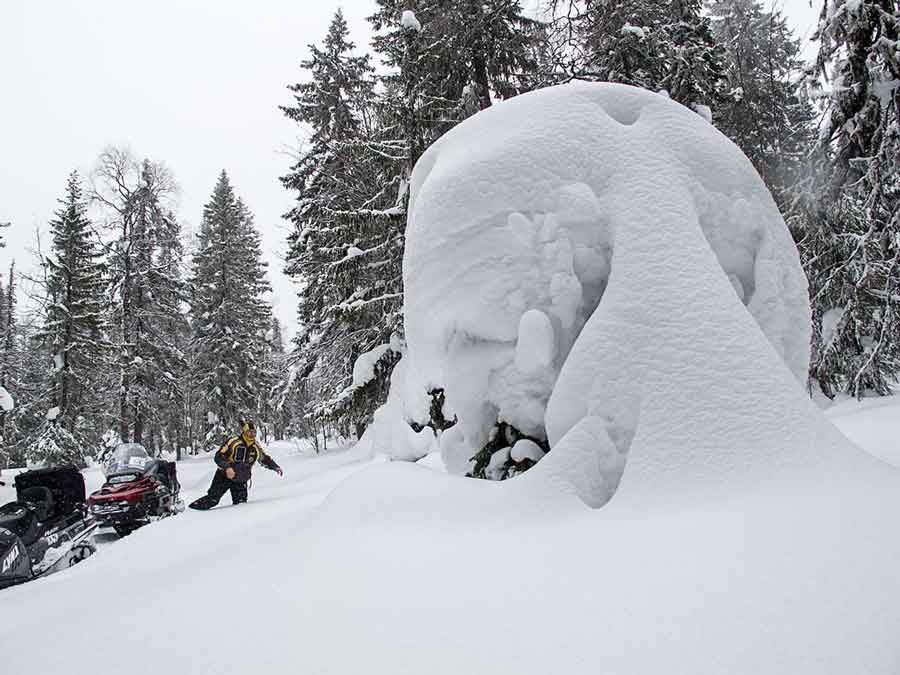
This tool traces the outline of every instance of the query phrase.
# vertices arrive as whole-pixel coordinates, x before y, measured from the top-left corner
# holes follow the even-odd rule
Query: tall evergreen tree
[[[780,11],[764,9],[760,0],[709,0],[707,4],[716,38],[725,49],[728,90],[716,111],[716,125],[743,150],[759,172],[783,211],[787,210],[790,199],[789,190],[801,176],[805,158],[812,140],[813,111],[808,101],[798,96],[798,87],[803,71],[799,41],[793,37]]]
[[[895,0],[858,0],[843,2],[825,2],[815,38],[821,45],[815,68],[810,73],[810,88],[817,93],[823,81],[827,83],[826,112],[809,189],[801,197],[792,218],[793,229],[798,233],[810,284],[814,319],[811,375],[828,397],[842,390],[859,398],[867,393],[888,394],[900,374],[900,191],[900,86],[900,4]]]
[[[344,17],[337,12],[322,47],[310,46],[311,58],[300,64],[311,75],[308,83],[291,86],[297,104],[282,111],[311,132],[309,148],[283,179],[285,187],[298,192],[297,204],[286,216],[293,224],[286,272],[301,282],[298,311],[300,327],[291,361],[300,378],[282,378],[285,385],[298,386],[311,377],[322,400],[318,415],[345,415],[347,400],[337,406],[332,399],[347,387],[355,356],[385,341],[400,322],[403,210],[397,206],[399,181],[390,171],[393,164],[403,161],[402,144],[379,138],[375,129],[374,84],[368,57],[354,56]],[[362,402],[369,414],[378,402]]]
[[[371,44],[392,71],[384,77],[389,100],[393,98],[400,132],[396,137],[406,142],[409,168],[434,140],[464,118],[481,109],[489,107],[494,99],[506,99],[533,88],[539,67],[535,55],[534,44],[542,35],[543,24],[525,16],[519,0],[424,0],[414,3],[414,14],[406,0],[377,0],[378,10],[368,19],[377,33]]]
[[[56,411],[55,422],[72,435],[82,419],[80,431],[95,439],[103,434],[103,403],[98,398],[99,385],[97,364],[109,350],[104,335],[106,324],[106,273],[101,251],[93,236],[92,226],[86,215],[87,208],[78,174],[74,171],[68,178],[65,198],[61,200],[62,207],[50,223],[52,241],[50,254],[44,258],[47,299],[41,336],[46,341],[54,361],[48,365],[48,385],[52,406]]]
[[[261,259],[260,240],[249,211],[235,195],[227,175],[223,170],[204,210],[197,252],[193,261],[191,308],[195,349],[192,374],[207,420],[206,445],[217,445],[223,435],[231,431],[244,414],[258,415],[272,384],[269,379],[267,334],[271,326],[271,309],[261,296],[270,289],[265,273],[266,264]]]
[[[172,376],[184,369],[184,356],[177,342],[177,333],[171,330],[171,323],[180,311],[177,298],[184,296],[183,284],[172,263],[180,248],[180,225],[164,203],[176,192],[175,182],[164,165],[146,160],[138,163],[127,151],[111,148],[101,155],[97,175],[102,185],[94,190],[93,198],[110,211],[116,234],[109,256],[113,313],[113,334],[119,350],[118,371],[118,411],[119,431],[122,441],[145,442],[150,450],[159,450],[158,444],[170,422],[164,417],[173,413],[170,407],[160,409],[159,400],[177,397],[177,378]]]

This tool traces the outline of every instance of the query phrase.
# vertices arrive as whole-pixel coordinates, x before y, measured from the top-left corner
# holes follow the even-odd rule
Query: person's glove
[[[227,478],[233,480],[236,474],[235,475],[235,470],[231,467],[227,467],[225,470],[225,474]]]
[[[276,469],[276,473],[280,476],[283,476],[283,471],[280,467]]]

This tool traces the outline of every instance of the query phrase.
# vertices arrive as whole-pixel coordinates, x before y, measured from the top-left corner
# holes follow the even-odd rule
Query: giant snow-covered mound
[[[766,405],[777,428],[784,420],[783,395],[801,398],[798,380],[806,377],[809,339],[809,312],[806,284],[792,240],[767,189],[741,151],[698,115],[662,96],[622,85],[575,83],[517,97],[474,116],[444,136],[425,153],[413,172],[404,271],[407,355],[403,415],[421,422],[428,419],[432,390],[444,389],[444,415],[459,421],[441,437],[442,455],[451,472],[464,473],[498,421],[508,423],[529,437],[549,438],[556,474],[568,472],[580,481],[581,496],[597,505],[609,498],[635,434],[665,433],[667,453],[705,453],[697,438],[718,455],[717,465],[746,464],[745,449],[736,446],[747,411],[730,404],[724,413],[716,401],[746,399],[747,406]],[[688,422],[679,430],[674,417]]]

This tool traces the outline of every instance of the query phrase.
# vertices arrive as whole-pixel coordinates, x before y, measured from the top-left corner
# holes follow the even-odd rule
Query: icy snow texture
[[[404,265],[406,334],[409,348],[403,407],[406,416],[421,420],[428,415],[428,391],[442,386],[446,397],[445,414],[460,420],[440,441],[449,471],[464,473],[497,419],[511,422],[529,436],[546,429],[552,448],[571,432],[564,452],[550,452],[556,472],[576,471],[579,493],[592,505],[608,499],[641,418],[648,422],[641,432],[664,433],[668,409],[696,409],[682,444],[693,453],[698,443],[728,441],[720,455],[730,464],[744,462],[732,439],[747,411],[733,408],[730,415],[706,415],[738,390],[744,396],[764,372],[772,384],[759,383],[761,390],[800,392],[796,381],[782,382],[783,360],[798,379],[804,379],[808,363],[809,315],[806,283],[794,245],[771,196],[742,152],[704,120],[668,98],[622,85],[573,83],[517,97],[477,114],[441,138],[422,156],[413,173]],[[563,465],[580,452],[590,468]],[[529,367],[525,353],[541,352]],[[548,320],[551,329],[538,325],[541,314]]]
[[[59,407],[52,407],[47,411],[46,415],[46,419],[51,421],[56,419],[59,415],[60,411]]]
[[[401,26],[405,28],[417,31],[421,31],[422,27],[414,12],[410,10],[403,10],[401,17]]]

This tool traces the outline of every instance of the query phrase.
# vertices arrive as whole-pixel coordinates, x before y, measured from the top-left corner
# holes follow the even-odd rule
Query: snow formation
[[[14,400],[12,396],[4,387],[0,386],[0,409],[7,412],[13,410],[14,406]]]
[[[740,150],[696,114],[663,96],[623,85],[574,83],[523,95],[479,113],[445,135],[425,153],[413,171],[404,270],[407,358],[402,415],[420,423],[428,417],[431,390],[445,389],[445,418],[460,420],[441,437],[441,450],[450,472],[465,473],[497,420],[508,422],[528,436],[549,438],[551,448],[563,442],[594,448],[586,460],[596,464],[578,490],[589,503],[602,504],[612,492],[635,434],[653,429],[657,398],[679,397],[682,387],[714,385],[720,373],[761,370],[759,359],[779,373],[777,389],[801,390],[788,371],[802,380],[808,364],[809,314],[806,285],[795,247],[768,190]],[[699,413],[692,433],[702,435],[719,424],[701,417],[706,405],[693,398]],[[727,398],[747,384],[735,378],[715,391],[717,399]]]

